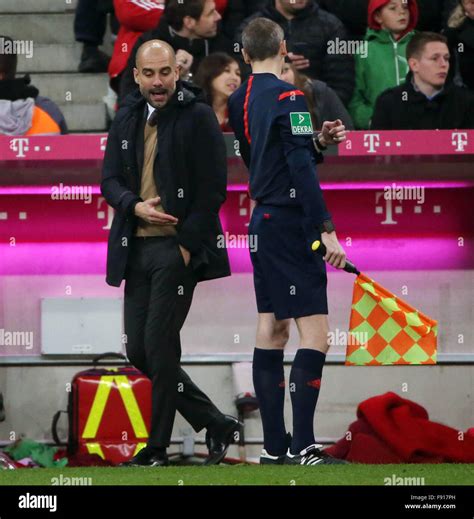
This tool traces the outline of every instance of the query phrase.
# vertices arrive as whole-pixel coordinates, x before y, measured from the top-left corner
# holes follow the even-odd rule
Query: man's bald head
[[[169,60],[170,64],[176,65],[176,56],[174,50],[167,42],[160,40],[150,40],[141,45],[138,50],[136,56],[135,64],[138,69],[142,59],[148,60],[146,59],[160,58]]]
[[[158,109],[164,107],[171,98],[176,89],[176,82],[179,78],[179,69],[176,62],[176,56],[172,47],[166,42],[159,40],[150,40],[141,45],[138,50],[136,56],[136,66],[134,69],[134,76],[135,82],[139,85],[140,91],[150,105]]]

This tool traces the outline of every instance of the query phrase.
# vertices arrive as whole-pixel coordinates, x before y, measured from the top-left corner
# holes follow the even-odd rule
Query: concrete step
[[[1,15],[0,24],[3,33],[7,32],[7,35],[16,40],[32,40],[35,46],[39,44],[52,43],[74,43],[74,38],[73,23],[74,17],[74,13],[61,13],[39,14],[35,13],[33,14],[7,14]]]
[[[16,40],[32,40],[37,45],[41,43],[74,43],[74,13],[60,13],[38,14],[6,14],[0,15],[0,27],[2,27],[3,32],[11,30],[11,34],[6,34]]]
[[[101,101],[96,103],[60,104],[58,105],[64,115],[70,132],[101,132],[106,131],[106,105]]]
[[[77,4],[77,0],[0,0],[0,13],[57,13],[71,11],[75,10]]]
[[[31,76],[32,84],[40,90],[41,95],[48,97],[59,104],[67,104],[90,103],[101,101],[103,96],[107,95],[108,87],[108,74],[87,74],[73,73],[67,74],[55,73],[53,74],[34,74]]]
[[[46,44],[72,44],[75,42],[74,29],[74,12],[64,12],[62,13],[0,14],[0,33],[9,36],[15,40],[23,40],[34,43],[33,52],[40,46]],[[106,32],[103,38],[103,50],[109,54],[113,52],[113,41],[109,25],[107,22]]]
[[[59,72],[77,72],[81,54],[82,48],[81,44],[76,43],[62,45],[52,44],[34,45],[33,58],[28,58],[22,55],[18,55],[18,73],[23,73],[27,72],[32,73]]]

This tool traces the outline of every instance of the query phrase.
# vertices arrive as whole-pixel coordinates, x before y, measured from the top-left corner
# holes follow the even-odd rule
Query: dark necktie
[[[156,126],[158,121],[157,122],[158,116],[158,111],[156,108],[152,113],[148,119],[147,124],[153,127],[154,126]]]

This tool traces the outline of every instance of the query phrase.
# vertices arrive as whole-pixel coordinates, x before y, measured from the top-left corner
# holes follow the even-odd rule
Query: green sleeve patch
[[[293,135],[313,135],[313,129],[312,125],[311,116],[309,112],[291,112],[290,115],[291,130]]]

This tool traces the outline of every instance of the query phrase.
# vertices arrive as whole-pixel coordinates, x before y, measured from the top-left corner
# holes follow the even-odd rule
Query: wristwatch
[[[314,132],[312,138],[314,146],[317,152],[321,153],[322,152],[326,150],[327,150],[327,146],[324,146],[320,143],[319,138],[321,134],[321,133]]]
[[[319,226],[319,230],[321,233],[326,232],[326,233],[330,233],[335,231],[335,227],[332,221],[333,220],[326,220],[321,224]]]

